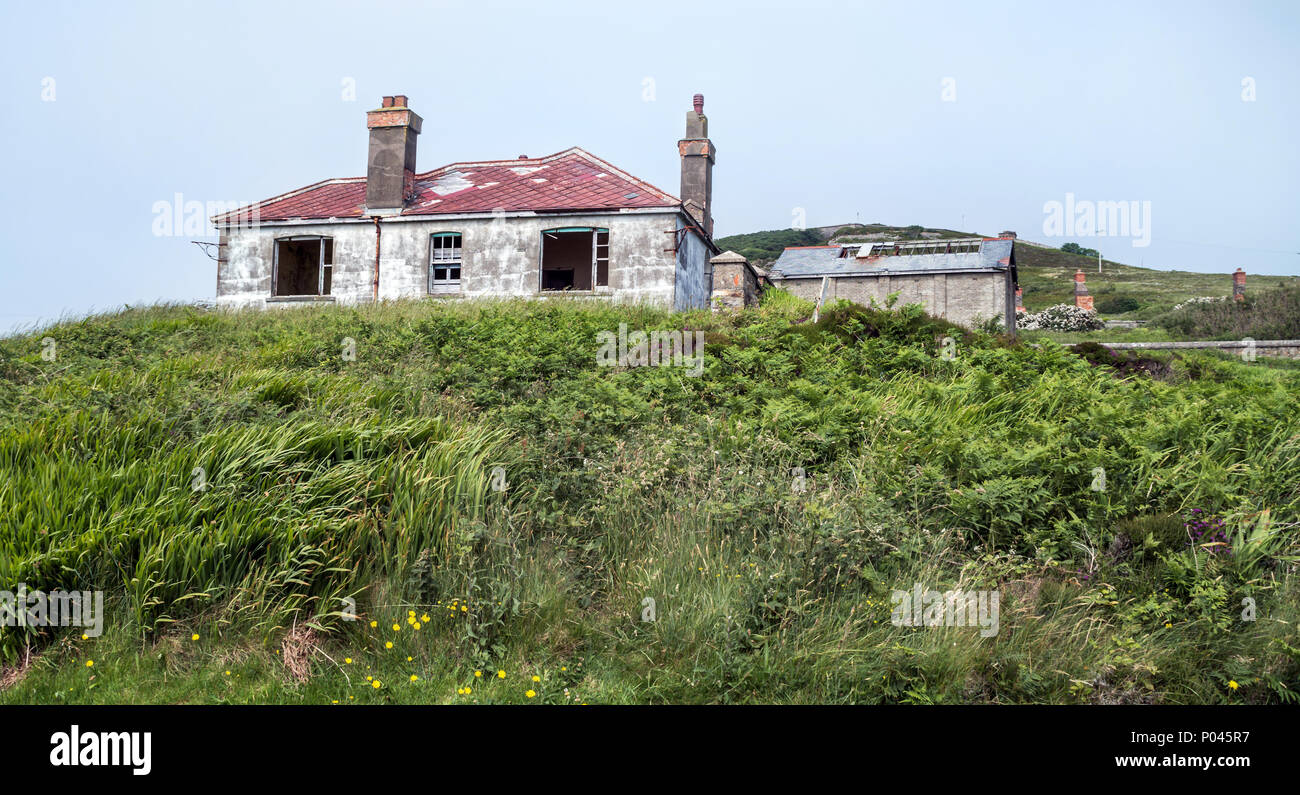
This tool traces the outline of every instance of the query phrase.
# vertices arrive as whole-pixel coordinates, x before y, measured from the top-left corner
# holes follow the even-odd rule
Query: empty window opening
[[[609,286],[609,230],[604,228],[583,228],[546,229],[542,234],[541,273],[541,291],[589,291],[596,287]]]
[[[433,293],[459,292],[462,262],[462,233],[444,232],[431,235],[428,292]]]
[[[300,236],[275,240],[273,296],[318,296],[329,295],[332,287],[333,245],[332,238],[316,236]]]

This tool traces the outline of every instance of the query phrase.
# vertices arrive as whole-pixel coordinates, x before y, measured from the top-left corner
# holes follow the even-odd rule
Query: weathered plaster
[[[1005,318],[1011,274],[1007,271],[988,272],[919,274],[883,274],[879,276],[848,276],[831,278],[827,299],[844,299],[867,306],[874,299],[878,305],[883,305],[891,293],[899,293],[896,306],[919,303],[931,314],[968,327],[991,318]],[[797,278],[778,280],[777,286],[807,300],[816,301],[820,294],[822,278]]]
[[[381,220],[380,273],[380,299],[427,297],[429,236],[437,231],[462,233],[461,292],[450,294],[462,297],[536,297],[556,294],[538,292],[542,230],[563,227],[601,227],[610,229],[610,284],[593,292],[620,301],[692,308],[708,305],[704,277],[709,247],[695,232],[687,231],[677,253],[673,253],[673,232],[684,224],[679,212],[618,212],[559,215],[520,215]],[[340,304],[371,301],[376,232],[372,220],[325,223],[265,223],[255,228],[228,229],[227,260],[219,267],[217,304],[230,307],[278,305],[270,299],[274,239],[290,235],[323,235],[335,240],[331,297]]]

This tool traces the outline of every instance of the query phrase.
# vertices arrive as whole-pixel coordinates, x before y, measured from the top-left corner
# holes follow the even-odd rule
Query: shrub
[[[1099,252],[1095,249],[1085,248],[1075,243],[1065,243],[1060,249],[1062,252],[1085,256],[1095,259],[1100,256]]]
[[[1248,337],[1259,339],[1289,339],[1300,337],[1300,286],[1284,285],[1246,298],[1241,302],[1218,298],[1195,298],[1177,305],[1174,309],[1154,319],[1153,324],[1193,338],[1215,338],[1226,339]]]
[[[1136,299],[1130,296],[1115,296],[1102,301],[1097,306],[1097,312],[1107,314],[1121,314],[1135,311],[1140,308],[1140,302]]]
[[[1039,312],[1026,314],[1021,317],[1017,324],[1020,329],[1029,331],[1036,330],[1071,332],[1093,331],[1102,329],[1105,325],[1098,317],[1096,312],[1067,304],[1057,304]]]

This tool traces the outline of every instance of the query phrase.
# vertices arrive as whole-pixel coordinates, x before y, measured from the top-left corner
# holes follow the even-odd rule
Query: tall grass
[[[348,685],[330,660],[373,645],[372,663],[405,680],[404,659],[435,661],[468,677],[476,667],[564,672],[566,699],[643,702],[1288,701],[1300,686],[1296,558],[1300,503],[1300,373],[1196,354],[1171,360],[1168,380],[1117,376],[1050,342],[1037,349],[960,329],[920,314],[832,304],[812,326],[808,304],[776,292],[758,309],[731,316],[566,302],[406,303],[249,314],[148,307],[42,331],[58,342],[58,359],[44,361],[36,336],[0,339],[0,584],[108,590],[115,600],[114,630],[143,650],[187,626],[219,626],[230,640],[276,638],[296,622],[328,632],[309,685],[258,686],[256,698],[339,698]],[[919,628],[891,624],[891,593],[914,586],[1000,590],[1003,629],[991,639],[963,627]],[[702,328],[709,340],[702,378],[671,368],[598,368],[597,331]],[[0,630],[0,655],[48,649],[51,662],[8,696],[19,700],[57,691],[95,700],[61,664],[83,646],[73,636]],[[1241,551],[1222,555],[1162,529],[1196,508],[1224,519]],[[372,636],[368,620],[398,623],[408,610],[432,613],[429,626],[390,652]],[[1258,602],[1258,621],[1238,620],[1242,598]],[[357,341],[356,360],[339,356],[343,337]],[[957,340],[955,359],[941,356],[943,336]],[[367,621],[344,621],[345,597]],[[431,700],[426,690],[389,697]],[[504,492],[490,486],[500,465]]]
[[[145,633],[219,605],[224,620],[266,633],[294,621],[311,622],[340,611],[343,597],[358,595],[368,583],[406,568],[425,548],[445,557],[455,524],[479,517],[488,481],[484,463],[499,441],[500,433],[430,417],[389,422],[377,417],[340,422],[306,420],[281,424],[247,424],[216,428],[179,446],[168,423],[143,411],[118,419],[77,409],[65,414],[44,414],[0,437],[0,509],[7,530],[0,542],[0,582],[44,590],[101,590],[124,595],[132,621]],[[10,657],[33,639],[14,628],[0,629],[0,648]]]

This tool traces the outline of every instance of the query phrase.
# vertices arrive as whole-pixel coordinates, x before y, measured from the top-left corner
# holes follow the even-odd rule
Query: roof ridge
[[[496,160],[458,161],[441,166],[426,172],[416,174],[415,179],[426,179],[436,173],[446,171],[455,167],[522,167],[554,161],[568,155],[577,155],[594,162],[609,171],[628,181],[642,185],[650,189],[666,200],[680,204],[682,199],[630,173],[578,146],[572,146],[546,156],[534,158],[519,158]]]
[[[577,147],[570,147],[548,155],[534,158],[517,158],[494,160],[483,160],[457,161],[440,166],[425,172],[416,173],[414,177],[418,179],[427,177],[435,173],[454,167],[476,166],[481,167],[489,166],[498,167],[513,165],[531,164],[553,160],[561,156],[577,150],[582,151]]]

